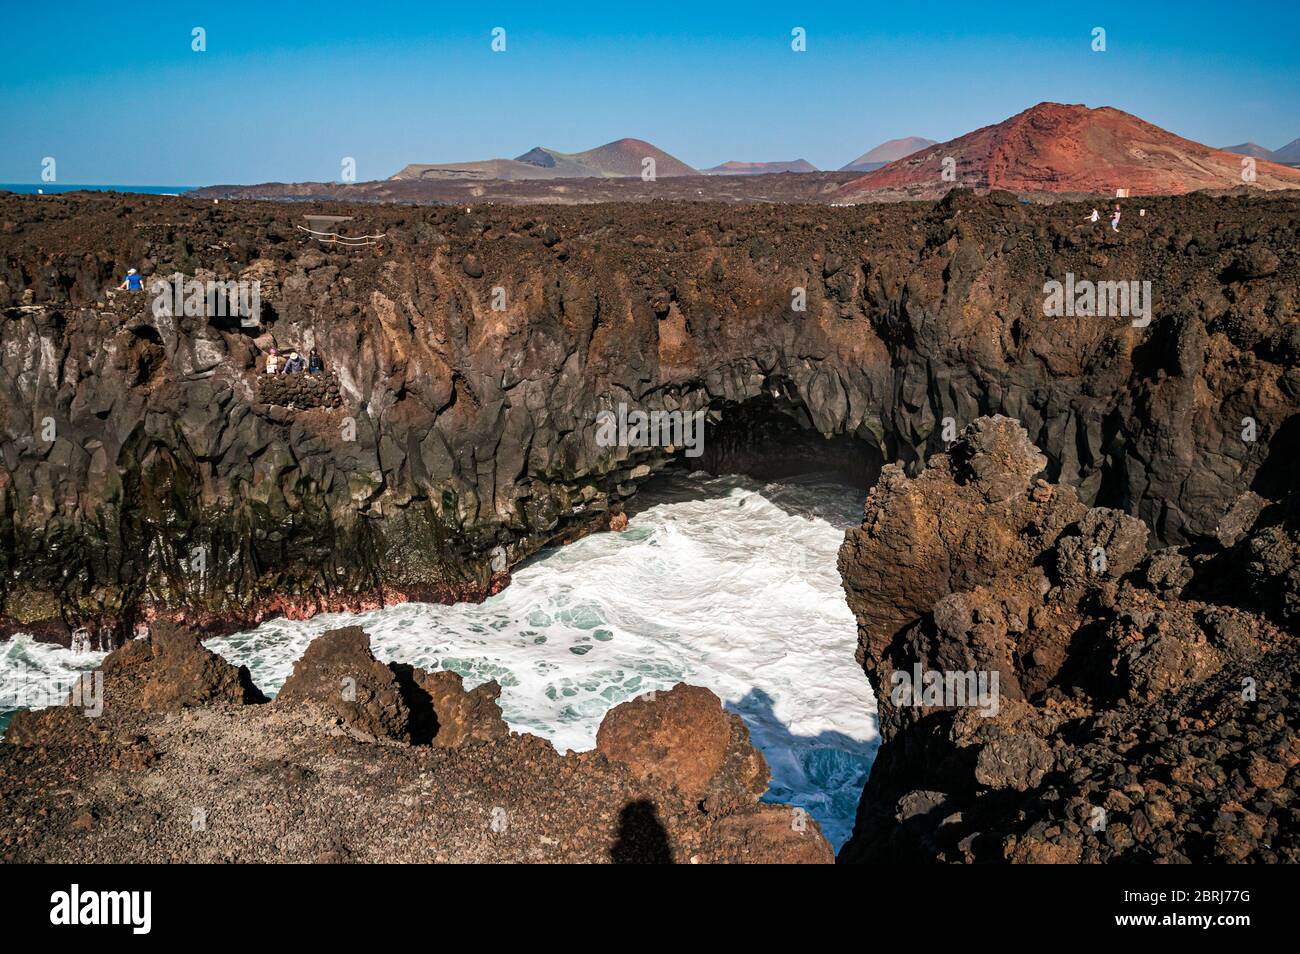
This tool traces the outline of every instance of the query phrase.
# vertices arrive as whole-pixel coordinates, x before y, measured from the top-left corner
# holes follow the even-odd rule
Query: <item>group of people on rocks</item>
[[[265,369],[265,374],[281,374],[318,373],[325,371],[323,361],[315,349],[311,349],[305,361],[296,350],[289,351],[287,357],[282,359],[276,348],[272,347],[268,352]]]
[[[1121,215],[1120,205],[1116,203],[1113,211],[1110,216],[1110,222],[1113,231],[1118,232]],[[1090,223],[1095,223],[1099,221],[1100,217],[1098,210],[1093,207],[1089,220]]]
[[[1113,210],[1110,214],[1110,224],[1113,232],[1119,232],[1121,216],[1121,210],[1120,205],[1116,203]],[[1097,223],[1100,219],[1100,215],[1097,209],[1094,207],[1088,220],[1089,223]],[[1146,209],[1142,207],[1139,211],[1139,216],[1145,217],[1146,213]]]

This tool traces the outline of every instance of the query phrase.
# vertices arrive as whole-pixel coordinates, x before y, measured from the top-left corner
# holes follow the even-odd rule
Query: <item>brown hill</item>
[[[514,159],[496,159],[436,164],[410,164],[391,177],[392,180],[540,180],[562,178],[601,178],[641,176],[644,158],[654,158],[656,177],[696,175],[696,170],[650,143],[637,139],[625,138],[582,152],[569,154],[538,146]]]
[[[587,151],[567,156],[559,153],[552,153],[557,157],[573,160],[594,171],[592,175],[602,175],[608,177],[641,176],[644,158],[654,158],[658,177],[697,175],[698,171],[650,143],[639,139],[624,138]]]
[[[871,172],[844,186],[840,194],[843,199],[898,197],[935,198],[955,186],[1027,192],[1113,194],[1119,189],[1128,189],[1132,195],[1179,194],[1201,189],[1230,188],[1242,185],[1243,157],[1185,139],[1112,107],[1041,103],[999,124],[984,127],[953,140],[930,147]],[[1300,171],[1258,160],[1254,185],[1266,189],[1300,188]],[[954,159],[955,180],[943,178],[944,160]]]

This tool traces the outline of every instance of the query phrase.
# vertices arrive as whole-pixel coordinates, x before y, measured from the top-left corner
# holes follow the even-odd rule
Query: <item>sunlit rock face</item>
[[[1284,482],[1300,383],[1293,315],[1297,294],[1297,199],[1195,196],[1154,200],[1118,234],[1085,228],[1086,208],[1024,205],[1008,195],[955,192],[939,203],[836,208],[652,204],[562,208],[325,206],[314,211],[349,213],[351,234],[380,237],[362,247],[319,246],[300,229],[304,207],[119,196],[0,200],[4,255],[0,256],[0,420],[5,629],[65,640],[81,625],[107,646],[156,613],[226,632],[269,616],[365,609],[397,601],[478,599],[504,586],[510,567],[540,547],[598,529],[646,478],[685,455],[677,446],[606,446],[597,440],[598,414],[624,403],[637,410],[707,414],[712,427],[735,415],[774,415],[812,435],[862,442],[863,481],[884,461],[916,469],[981,413],[1016,418],[1046,458],[1045,476],[1077,488],[1081,500],[1142,518],[1159,544],[1209,538],[1241,494]],[[152,293],[105,295],[129,266],[146,274],[258,283],[262,314],[254,326],[228,315],[159,314]],[[1066,278],[1152,281],[1153,321],[1143,328],[1120,316],[1045,317],[1043,285]],[[319,351],[339,390],[322,408],[262,402],[256,381],[270,348]],[[729,431],[733,461],[752,451],[743,427]]]
[[[1300,860],[1300,837],[1291,821],[1295,729],[1300,713],[1292,687],[1300,671],[1293,597],[1300,588],[1300,496],[1268,504],[1234,543],[1147,550],[1148,529],[1139,519],[1112,509],[1084,505],[1075,489],[1037,477],[1046,461],[1017,422],[1005,417],[979,418],[913,479],[889,465],[866,501],[863,523],[847,532],[839,562],[848,601],[858,623],[860,659],[877,692],[882,743],[860,804],[853,836],[841,851],[840,860],[874,862],[1271,862]],[[1268,551],[1268,561],[1246,557]]]

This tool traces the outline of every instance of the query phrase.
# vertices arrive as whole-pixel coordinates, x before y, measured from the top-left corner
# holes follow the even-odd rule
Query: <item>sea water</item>
[[[303,622],[274,619],[252,630],[208,641],[209,648],[251,671],[254,682],[270,695],[279,689],[312,638],[329,629],[356,624],[368,631],[377,658],[461,673],[468,688],[493,678],[502,684],[502,712],[512,728],[546,737],[561,751],[592,749],[600,721],[609,709],[647,691],[686,682],[709,688],[742,720],[773,771],[766,800],[799,805],[816,818],[837,850],[851,832],[856,808],[877,744],[874,697],[855,656],[856,628],[842,591],[835,558],[846,527],[860,522],[864,492],[822,474],[771,482],[696,474],[659,477],[638,493],[627,531],[596,534],[539,555],[515,569],[510,586],[484,603],[449,606],[410,603],[359,614],[328,614]],[[95,666],[98,654],[69,655],[21,638],[0,649],[0,687],[15,667],[68,671]]]

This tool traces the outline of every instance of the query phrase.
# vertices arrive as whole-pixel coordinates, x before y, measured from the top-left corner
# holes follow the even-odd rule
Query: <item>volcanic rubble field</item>
[[[710,411],[713,465],[723,468],[792,426],[853,446],[874,484],[861,528],[848,532],[839,566],[859,629],[860,660],[878,692],[883,743],[842,860],[1296,860],[1295,626],[1300,612],[1300,519],[1292,474],[1298,461],[1300,196],[1195,195],[1130,203],[1121,233],[1085,223],[1090,205],[1027,206],[1008,194],[954,192],[940,202],[846,208],[653,203],[536,209],[313,205],[311,212],[353,215],[343,231],[384,237],[359,250],[317,245],[298,230],[303,206],[114,196],[0,197],[5,630],[65,641],[80,626],[107,647],[152,621],[151,639],[128,642],[104,663],[105,714],[89,719],[72,706],[16,716],[0,749],[0,849],[11,858],[829,860],[816,826],[786,807],[755,804],[767,774],[740,726],[707,691],[684,687],[612,710],[593,753],[560,756],[538,739],[506,733],[489,687],[466,692],[443,675],[376,663],[357,629],[319,637],[273,704],[181,627],[228,631],[277,612],[299,615],[405,599],[478,598],[507,583],[510,566],[544,546],[595,529],[676,452],[598,446],[595,412],[613,406]],[[263,320],[153,314],[150,295],[107,294],[129,266],[154,276],[260,281]],[[1154,320],[1143,328],[1124,317],[1043,317],[1043,283],[1075,280],[1152,282]],[[913,667],[998,672],[998,713],[894,702],[889,675]],[[259,392],[254,374],[269,346],[318,349],[335,376],[320,402]]]
[[[247,675],[203,648],[193,632],[161,622],[148,640],[134,641],[107,657],[103,669],[103,714],[88,719],[72,706],[18,713],[0,750],[0,850],[7,861],[595,862],[830,862],[834,855],[813,820],[793,809],[756,802],[768,784],[768,770],[741,722],[709,691],[684,685],[615,707],[603,720],[596,752],[559,755],[545,739],[510,733],[497,706],[495,682],[465,692],[458,675],[375,661],[365,632],[355,627],[331,631],[315,639],[272,705],[265,702]]]
[[[840,191],[861,175],[853,172],[813,172],[736,176],[702,175],[662,176],[647,182],[638,174],[616,177],[533,180],[477,179],[389,179],[351,183],[315,182],[203,187],[189,194],[196,199],[269,199],[296,202],[396,202],[464,205],[485,202],[502,204],[563,205],[594,203],[673,201],[736,203],[779,202],[833,202],[841,198]]]

